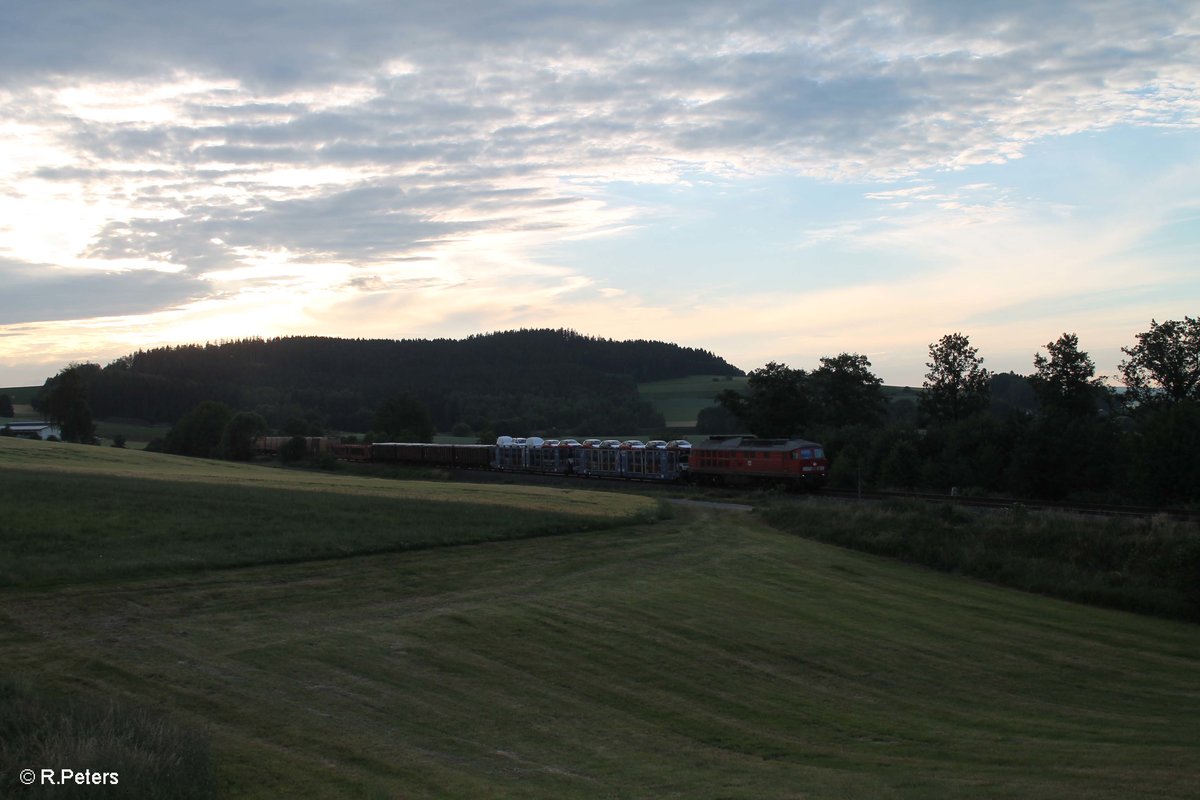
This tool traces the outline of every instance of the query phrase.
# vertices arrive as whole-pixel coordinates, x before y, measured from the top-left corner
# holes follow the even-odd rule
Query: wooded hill
[[[91,411],[98,419],[120,417],[172,423],[203,400],[219,400],[234,409],[259,412],[273,428],[301,418],[323,429],[369,431],[375,411],[391,395],[410,394],[426,404],[439,431],[464,423],[475,431],[494,429],[520,435],[536,430],[578,433],[631,431],[663,427],[662,415],[638,396],[636,383],[697,375],[743,375],[742,371],[710,352],[657,341],[618,341],[587,336],[568,330],[538,329],[476,335],[462,340],[373,340],[308,337],[239,340],[225,343],[156,348],[127,355],[104,367],[89,365],[83,370]]]

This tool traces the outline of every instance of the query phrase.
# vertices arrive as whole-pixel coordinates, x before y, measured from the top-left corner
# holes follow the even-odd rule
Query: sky
[[[0,386],[35,385],[73,361],[101,362],[160,345],[293,335],[381,338],[455,338],[513,328],[564,327],[600,337],[657,339],[710,350],[748,371],[772,361],[809,370],[842,351],[865,354],[886,384],[920,386],[931,344],[947,333],[964,332],[991,370],[1030,373],[1036,352],[1069,331],[1108,376],[1149,323],[1200,314],[1200,2],[992,0],[767,1],[314,0],[94,0],[87,2],[0,2]]]

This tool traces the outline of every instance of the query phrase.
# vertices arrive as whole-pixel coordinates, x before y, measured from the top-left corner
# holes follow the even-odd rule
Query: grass
[[[698,412],[715,404],[714,397],[725,389],[744,390],[747,378],[742,377],[706,376],[702,375],[683,378],[643,383],[638,385],[638,391],[642,398],[651,401],[663,414],[668,428],[695,428]]]
[[[610,496],[572,490],[392,481],[277,469],[68,444],[12,440],[0,442],[0,465],[6,466],[0,492],[0,586],[85,581],[269,563],[289,562],[511,538],[522,538],[606,527],[655,516],[657,505],[640,497],[616,504]]]
[[[89,697],[84,707],[137,707],[169,715],[170,725],[203,738],[180,749],[211,753],[219,796],[227,797],[584,798],[1113,798],[1191,798],[1200,784],[1199,695],[1200,627],[1081,606],[988,585],[820,543],[773,529],[756,515],[687,510],[670,519],[556,536],[167,575],[0,588],[0,646],[6,671],[40,696]],[[187,504],[177,471],[153,502]],[[489,487],[524,499],[490,506],[503,514],[533,502],[520,487]],[[335,493],[301,484],[290,490],[295,500]],[[85,472],[43,470],[46,481],[75,480]],[[94,475],[133,468],[114,461]],[[427,484],[430,493],[464,487]]]
[[[1200,622],[1200,531],[1195,524],[1159,517],[1146,519],[1102,518],[1068,514],[1016,512],[983,514],[951,506],[899,501],[885,504],[805,503],[772,503],[764,512],[764,517],[779,528],[823,541],[1069,600]]]
[[[193,731],[184,729],[161,716],[125,703],[94,704],[50,696],[10,680],[0,682],[0,789],[6,796],[26,798],[87,798],[96,796],[137,798],[151,796],[165,800],[191,800],[215,796],[215,771],[207,739]],[[28,786],[19,783],[21,769],[34,768],[40,776],[43,769],[50,769],[57,784],[37,782]],[[76,773],[100,774],[101,785],[70,783]],[[64,777],[64,768],[73,773]]]
[[[96,424],[96,434],[103,439],[106,445],[110,444],[116,436],[120,435],[125,437],[127,449],[142,449],[151,441],[164,438],[172,426],[165,424],[151,424],[132,421],[98,420]]]
[[[745,392],[747,385],[747,377],[733,377],[727,380],[724,376],[697,375],[684,378],[642,383],[637,386],[641,397],[652,402],[664,415],[668,428],[694,428],[700,410],[716,405],[715,396],[727,388]],[[883,386],[884,397],[890,402],[905,399],[916,399],[920,390],[907,387]]]
[[[403,482],[309,470],[292,470],[249,464],[93,446],[0,438],[0,469],[27,470],[73,476],[88,475],[123,478],[133,481],[161,481],[259,488],[383,498],[399,501],[410,499],[495,506],[540,511],[615,518],[639,515],[655,507],[653,501],[632,496],[623,504],[614,504],[610,496],[582,490],[529,486],[467,484],[436,482]]]
[[[182,580],[5,592],[0,637],[10,668],[37,673],[42,680],[170,709],[180,725],[209,732],[223,796],[544,798],[639,797],[723,798],[1066,798],[1191,797],[1200,777],[1200,746],[1195,737],[1200,636],[1193,626],[1080,607],[919,570],[768,530],[749,515],[699,513],[653,527],[292,565],[212,572]]]
[[[14,404],[28,405],[42,388],[42,386],[37,386],[0,388],[0,394],[8,394]]]

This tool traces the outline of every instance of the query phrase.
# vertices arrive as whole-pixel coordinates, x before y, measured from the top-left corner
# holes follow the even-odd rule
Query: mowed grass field
[[[64,582],[26,565],[17,574],[35,575],[0,588],[0,669],[43,690],[145,706],[210,742],[219,794],[228,797],[581,798],[1186,798],[1200,795],[1200,627],[1048,600],[833,547],[771,529],[754,514],[688,508],[662,520],[651,501],[520,487],[375,482],[206,462],[153,460],[158,479],[140,472],[132,456],[60,444],[66,462],[29,450],[0,449],[5,476],[18,466],[56,488],[71,509],[70,488],[86,475],[179,491],[244,487],[244,503],[279,508],[279,491],[302,503],[309,497],[386,498],[397,512],[411,504],[442,503],[443,512],[423,522],[448,533],[470,505],[485,505],[498,515],[575,518],[555,535],[274,563],[166,568],[147,547],[145,573],[86,571]],[[168,533],[198,506],[171,493],[146,501],[148,510],[178,497],[179,517],[155,519]],[[361,520],[349,516],[313,524],[335,539]],[[3,537],[11,538],[10,495],[4,499]],[[2,557],[24,563],[41,557],[10,549]],[[129,796],[138,796],[135,774],[121,774]],[[88,473],[91,457],[107,460]]]
[[[276,562],[286,562],[552,534],[612,526],[655,516],[658,504],[645,498],[624,498],[571,489],[401,481],[276,468],[76,444],[0,439],[0,509],[0,586],[127,577]]]

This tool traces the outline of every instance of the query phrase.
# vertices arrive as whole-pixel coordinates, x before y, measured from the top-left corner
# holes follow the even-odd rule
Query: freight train
[[[828,474],[828,460],[821,444],[797,438],[772,439],[743,436],[715,436],[694,445],[683,441],[645,445],[640,442],[545,440],[535,437],[520,439],[503,436],[493,445],[424,444],[414,443],[331,444],[328,449],[339,459],[377,463],[492,470],[506,472],[665,482],[687,482],[716,485],[781,483],[793,488],[815,489],[824,484]]]

